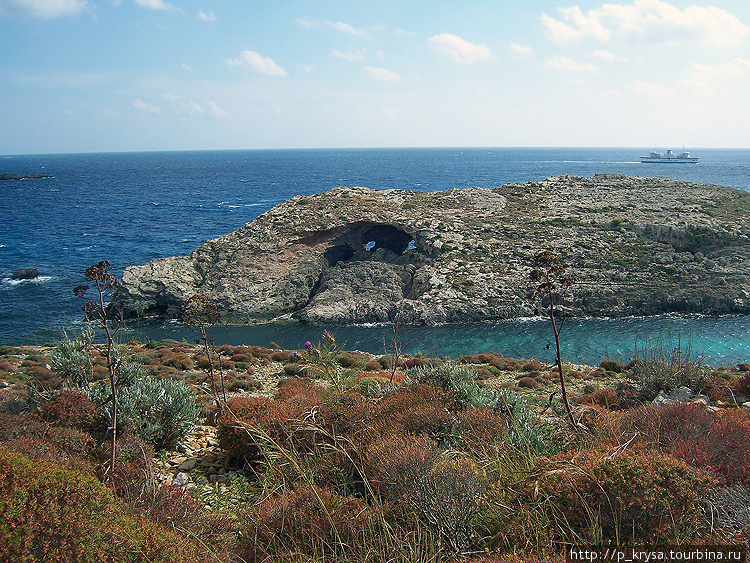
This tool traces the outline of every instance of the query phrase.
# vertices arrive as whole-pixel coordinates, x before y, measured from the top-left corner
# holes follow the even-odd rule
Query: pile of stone
[[[220,448],[216,433],[217,429],[211,426],[201,425],[193,429],[192,433],[182,442],[178,445],[176,451],[167,452],[165,456],[153,460],[157,473],[159,481],[167,485],[172,485],[191,489],[207,485],[228,486],[232,479],[243,474],[242,468],[231,464],[229,456]]]

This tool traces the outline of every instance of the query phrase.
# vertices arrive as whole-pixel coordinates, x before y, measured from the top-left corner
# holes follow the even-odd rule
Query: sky
[[[0,154],[183,150],[377,147],[707,147],[750,148],[750,2],[746,0],[493,0],[314,0],[0,0]]]

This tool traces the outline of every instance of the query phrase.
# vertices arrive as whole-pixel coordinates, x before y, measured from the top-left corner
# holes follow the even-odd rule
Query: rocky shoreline
[[[219,307],[222,322],[240,324],[292,319],[315,324],[344,324],[386,322],[397,313],[405,324],[433,324],[515,318],[535,313],[525,297],[529,290],[528,273],[534,253],[551,248],[577,279],[562,306],[570,316],[609,317],[671,313],[748,314],[750,309],[750,193],[731,188],[652,178],[597,174],[592,179],[565,175],[523,184],[507,184],[495,189],[472,188],[430,193],[412,191],[338,187],[315,196],[297,196],[271,209],[239,230],[205,243],[186,256],[163,258],[125,269],[122,289],[112,303],[128,318],[178,318],[182,302],[197,293],[211,297]]]

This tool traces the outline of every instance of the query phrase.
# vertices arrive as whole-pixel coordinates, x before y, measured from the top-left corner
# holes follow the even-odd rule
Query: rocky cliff
[[[319,195],[294,197],[270,210],[238,230],[202,245],[186,256],[159,259],[126,269],[122,278],[124,286],[113,302],[127,317],[178,317],[182,302],[197,292],[211,297],[219,305],[224,323],[243,323],[290,318],[312,323],[350,324],[386,321],[397,311],[405,322],[429,324],[518,317],[533,314],[524,297],[531,287],[528,277],[532,256],[541,249],[552,249],[578,280],[563,303],[568,314],[580,316],[651,315],[670,312],[723,314],[750,313],[750,193],[719,186],[694,184],[666,179],[603,175],[587,178],[564,175],[537,182],[505,185],[494,190],[474,188],[430,193],[411,191],[338,187]]]

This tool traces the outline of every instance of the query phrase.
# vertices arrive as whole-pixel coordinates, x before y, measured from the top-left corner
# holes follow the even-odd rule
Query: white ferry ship
[[[664,154],[655,150],[651,152],[648,156],[641,156],[640,159],[641,163],[696,163],[699,161],[699,157],[695,156],[691,156],[689,152],[683,150],[680,154],[676,154],[669,148]]]

